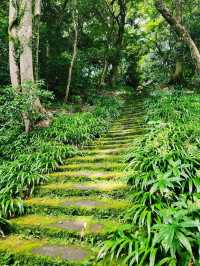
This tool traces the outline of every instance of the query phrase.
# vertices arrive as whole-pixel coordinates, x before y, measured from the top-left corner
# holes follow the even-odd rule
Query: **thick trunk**
[[[10,71],[11,83],[13,87],[18,87],[20,84],[20,75],[19,60],[17,52],[17,49],[19,52],[19,47],[16,47],[20,44],[18,43],[17,28],[17,23],[16,23],[18,15],[17,4],[17,0],[16,1],[12,0],[10,0],[9,15],[9,30],[8,28],[9,34],[9,61]]]
[[[177,18],[172,15],[168,8],[166,8],[163,2],[163,0],[156,0],[155,3],[155,5],[157,9],[165,19],[168,23],[176,32],[181,38],[184,43],[188,46],[191,52],[191,56],[193,59],[197,68],[198,73],[200,76],[200,53],[195,43],[191,37],[189,32],[188,31],[177,19]]]
[[[73,49],[73,53],[71,63],[69,68],[68,79],[67,86],[65,94],[65,102],[67,103],[69,95],[71,83],[72,77],[73,66],[74,67],[77,55],[78,39],[78,23],[77,12],[74,8],[73,13],[73,19],[75,35]],[[76,7],[76,4],[75,5]]]
[[[12,85],[14,87],[19,86],[21,93],[29,93],[28,89],[32,90],[32,87],[28,88],[22,85],[27,82],[34,82],[33,66],[33,62],[32,41],[33,36],[32,13],[32,0],[10,0],[9,21],[9,33],[10,37],[9,48],[10,73]],[[36,111],[41,113],[46,114],[46,112],[41,103],[39,98],[36,98],[32,103],[30,107]],[[26,132],[30,132],[31,122],[28,111],[23,111],[22,115]],[[40,2],[36,0],[36,4]]]
[[[34,82],[33,68],[33,64],[32,43],[32,0],[21,0],[21,4],[23,9],[23,15],[21,18],[20,28],[19,33],[21,50],[20,57],[20,66],[21,82],[24,83],[28,81]]]

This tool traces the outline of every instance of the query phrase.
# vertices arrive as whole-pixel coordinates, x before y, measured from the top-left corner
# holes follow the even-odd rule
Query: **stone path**
[[[13,256],[14,260],[22,255],[28,258],[22,265],[93,265],[98,251],[98,241],[105,239],[106,235],[117,229],[120,223],[117,217],[123,211],[131,204],[125,198],[125,194],[127,189],[126,180],[125,166],[122,162],[123,153],[130,147],[132,141],[137,135],[142,133],[140,127],[141,119],[140,104],[136,103],[133,107],[129,105],[124,108],[121,116],[113,125],[110,131],[104,136],[83,149],[83,156],[77,156],[67,160],[66,165],[61,166],[58,172],[51,174],[49,183],[42,186],[34,197],[26,200],[25,203],[29,210],[29,214],[23,217],[11,220],[16,233],[9,236],[0,242],[0,251],[5,251],[10,252]]]

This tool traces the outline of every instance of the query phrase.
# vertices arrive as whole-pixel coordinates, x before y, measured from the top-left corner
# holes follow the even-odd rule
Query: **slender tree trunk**
[[[16,21],[18,16],[18,12],[17,5],[18,0],[10,0],[9,15],[9,30],[8,28],[9,34],[9,61],[10,71],[11,83],[13,87],[19,87],[20,83],[20,77],[19,58],[19,53],[17,53],[17,49],[19,52],[19,45],[17,33],[17,26]]]
[[[35,35],[35,63],[34,70],[35,80],[38,81],[39,79],[39,54],[40,36],[40,26],[41,8],[41,0],[35,0],[34,17]]]
[[[75,0],[75,6],[73,12],[73,20],[75,35],[73,49],[73,53],[71,63],[69,68],[68,79],[66,91],[65,95],[65,99],[64,99],[66,103],[67,103],[69,95],[71,83],[72,77],[73,66],[74,67],[77,56],[78,49],[78,23],[77,12],[76,7],[77,9],[77,3]]]
[[[106,76],[108,71],[108,61],[106,57],[105,57],[103,69],[101,76],[100,82],[99,83],[99,87],[102,87],[105,83]]]
[[[181,38],[183,43],[184,42],[187,45],[190,50],[192,59],[193,59],[197,68],[198,73],[200,76],[200,53],[195,43],[187,29],[178,21],[176,17],[173,16],[168,8],[164,5],[163,0],[155,0],[155,5],[157,9],[165,19],[168,23],[176,32]]]
[[[183,64],[181,59],[180,56],[179,50],[181,49],[182,45],[182,43],[180,37],[178,37],[178,40],[176,44],[176,59],[175,70],[173,74],[171,76],[171,80],[170,78],[169,84],[175,84],[180,83],[182,78]],[[174,0],[176,16],[177,21],[180,23],[182,22],[182,0]]]

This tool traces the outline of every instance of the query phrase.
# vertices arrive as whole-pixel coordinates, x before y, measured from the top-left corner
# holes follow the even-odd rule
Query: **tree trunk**
[[[30,93],[27,91],[27,87],[22,85],[28,82],[33,83],[34,81],[33,61],[32,42],[33,35],[32,14],[32,0],[10,0],[9,21],[9,36],[10,34],[9,49],[10,73],[12,85],[14,87],[18,86],[21,90],[21,93]],[[31,106],[34,110],[41,113],[46,114],[46,112],[41,103],[39,98],[37,98],[32,102]],[[30,131],[31,123],[28,111],[22,113],[22,117],[24,121],[25,129],[26,133]],[[28,89],[32,90],[33,88],[31,86]]]
[[[99,87],[102,87],[105,83],[106,76],[108,71],[108,61],[106,57],[105,57],[103,69],[101,76],[100,82],[99,83]]]
[[[173,74],[172,74],[170,79],[169,84],[176,84],[181,82],[182,76],[183,66],[182,61],[179,52],[180,48],[181,50],[182,43],[180,38],[179,36],[176,45],[176,59],[175,70]],[[180,23],[182,22],[182,0],[174,0],[176,16],[177,21]]]
[[[35,61],[34,72],[35,80],[38,81],[39,79],[39,54],[40,36],[40,26],[41,8],[41,0],[35,0],[34,16],[34,20],[35,34]]]
[[[165,19],[171,27],[175,30],[179,37],[181,37],[182,41],[183,42],[189,47],[193,61],[194,61],[197,68],[198,73],[200,76],[200,53],[196,45],[187,29],[178,21],[176,17],[173,16],[168,8],[164,5],[163,0],[155,0],[155,5],[157,9]]]
[[[23,14],[20,19],[21,19],[20,26],[19,34],[21,50],[20,48],[20,68],[21,80],[22,84],[28,81],[34,82],[33,68],[33,64],[32,43],[32,36],[33,38],[32,29],[32,0],[21,0],[21,8],[23,8]]]
[[[18,16],[17,4],[17,0],[10,0],[9,15],[9,27],[8,32],[9,30],[9,61],[10,71],[11,83],[13,87],[19,87],[20,83],[20,77],[19,58],[19,54],[17,54],[17,51],[19,51],[19,45],[17,33],[17,25],[16,21]]]
[[[173,83],[174,84],[179,83],[181,82],[182,72],[183,67],[182,66],[182,62],[177,60],[175,70],[176,71],[172,74],[169,84]]]
[[[119,14],[117,18],[115,18],[117,21],[118,26],[118,30],[116,42],[116,52],[114,53],[114,57],[112,61],[112,68],[110,77],[110,81],[113,88],[115,86],[118,76],[118,70],[121,59],[121,52],[123,43],[125,27],[126,19],[126,6],[127,4],[125,0],[118,0],[119,12]]]
[[[73,12],[73,20],[75,35],[74,41],[73,52],[71,63],[69,68],[68,79],[67,86],[65,94],[65,99],[64,99],[66,103],[67,103],[69,95],[70,88],[72,77],[72,73],[73,69],[76,59],[77,55],[78,39],[78,22],[76,6],[77,6],[76,0],[75,1],[75,6]]]

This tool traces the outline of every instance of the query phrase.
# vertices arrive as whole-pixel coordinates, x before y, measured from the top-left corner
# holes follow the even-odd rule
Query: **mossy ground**
[[[82,148],[81,155],[76,156],[67,160],[64,165],[59,167],[57,172],[48,175],[49,183],[40,187],[37,192],[32,198],[25,200],[26,212],[25,216],[11,220],[15,234],[12,235],[0,241],[0,265],[52,266],[81,265],[97,265],[101,266],[108,265],[116,266],[121,265],[120,261],[114,262],[111,265],[109,261],[95,263],[98,251],[98,241],[106,238],[107,234],[114,231],[121,226],[118,218],[130,204],[125,198],[127,189],[125,183],[128,173],[124,170],[126,166],[123,162],[124,154],[135,138],[142,133],[141,126],[142,121],[141,114],[139,118],[135,107],[129,106],[124,109],[123,114],[113,125],[109,132],[101,138]],[[78,253],[80,247],[90,254],[81,261],[66,260],[56,255],[63,252],[66,246]],[[55,255],[45,253],[51,249],[55,251]]]

